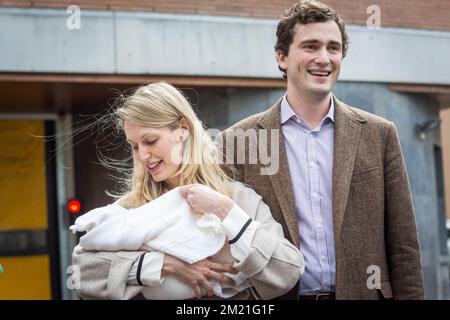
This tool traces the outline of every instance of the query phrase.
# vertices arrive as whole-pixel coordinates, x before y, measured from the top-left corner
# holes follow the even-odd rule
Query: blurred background
[[[93,115],[105,113],[119,93],[149,82],[164,80],[184,90],[207,127],[223,129],[249,115],[270,108],[284,93],[286,84],[277,68],[274,51],[276,25],[280,16],[295,1],[277,0],[168,0],[164,1],[104,0],[65,1],[61,0],[0,0],[0,299],[79,299],[72,285],[71,253],[78,240],[68,229],[78,215],[111,202],[104,190],[116,190],[115,180],[109,171],[99,164],[98,155],[100,149],[121,159],[125,147],[111,148],[118,139],[111,128],[87,130],[79,134],[70,133],[93,120]],[[398,129],[409,175],[419,232],[427,299],[450,299],[449,268],[450,166],[450,0],[323,0],[339,12],[346,23],[351,42],[348,54],[343,63],[340,80],[333,91],[338,98],[349,104],[379,115],[394,122]]]

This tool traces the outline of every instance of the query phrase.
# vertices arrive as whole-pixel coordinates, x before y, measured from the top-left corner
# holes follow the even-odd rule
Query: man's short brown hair
[[[275,47],[275,51],[279,50],[286,56],[288,55],[289,47],[293,40],[294,32],[294,28],[296,24],[305,24],[331,21],[335,21],[339,28],[342,38],[342,56],[345,57],[348,47],[349,39],[345,29],[345,24],[341,18],[334,9],[321,2],[312,0],[301,0],[290,8],[286,10],[278,24],[276,33],[277,39]],[[283,70],[279,67],[281,71],[286,72]]]

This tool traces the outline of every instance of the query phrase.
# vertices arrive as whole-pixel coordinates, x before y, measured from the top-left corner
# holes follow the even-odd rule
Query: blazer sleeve
[[[253,239],[249,242],[251,247],[246,249],[247,255],[234,266],[249,278],[254,290],[257,294],[257,298],[266,300],[281,296],[288,292],[297,284],[305,269],[305,265],[302,253],[284,237],[283,231],[281,225],[275,221],[271,214],[270,209],[263,201],[261,197],[253,190],[245,187],[246,190],[239,195],[236,202],[259,226],[254,232]],[[253,205],[256,210],[252,209]],[[248,203],[252,203],[251,207]]]
[[[77,245],[74,250],[72,256],[74,270],[72,275],[75,279],[74,286],[81,298],[88,300],[95,299],[127,300],[133,298],[141,292],[143,287],[127,283],[130,271],[133,265],[140,257],[145,252],[137,251],[101,252],[87,251]]]
[[[412,198],[403,156],[397,132],[395,126],[391,123],[389,127],[388,135],[385,152],[385,169],[384,173],[386,206],[385,219],[386,229],[386,242],[388,257],[388,261],[390,268],[390,278],[395,299],[424,299],[424,289],[421,260],[417,229],[416,224]]]

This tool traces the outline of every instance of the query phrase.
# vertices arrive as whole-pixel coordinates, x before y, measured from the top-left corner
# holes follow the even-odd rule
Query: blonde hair
[[[231,196],[230,183],[231,179],[224,171],[219,164],[215,161],[220,152],[211,139],[189,103],[182,93],[172,86],[164,82],[159,82],[140,87],[131,95],[125,98],[120,106],[116,109],[115,114],[118,128],[122,130],[125,121],[141,126],[152,127],[161,127],[168,126],[174,130],[180,127],[180,122],[183,118],[188,128],[189,137],[184,141],[181,166],[175,175],[180,177],[180,185],[198,183],[203,184],[227,196]],[[114,197],[120,197],[120,204],[127,208],[140,206],[160,196],[163,192],[163,183],[154,181],[142,164],[133,157],[133,169],[131,175],[125,179],[126,191],[118,195],[109,194]]]

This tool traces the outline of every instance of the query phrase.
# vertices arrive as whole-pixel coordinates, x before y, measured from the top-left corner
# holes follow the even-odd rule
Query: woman
[[[74,249],[73,262],[80,269],[79,295],[87,299],[130,299],[142,292],[143,286],[158,287],[167,276],[173,276],[191,287],[196,297],[212,296],[213,290],[210,279],[232,286],[234,282],[224,274],[241,272],[251,282],[251,287],[235,295],[233,299],[247,299],[256,298],[269,299],[282,295],[295,286],[304,270],[303,258],[299,250],[284,238],[282,228],[273,218],[268,207],[254,191],[241,183],[231,180],[215,160],[218,152],[188,102],[178,90],[166,83],[155,83],[140,88],[125,100],[115,113],[118,125],[124,132],[133,154],[133,172],[128,184],[128,189],[117,202],[124,208],[137,208],[159,197],[168,191],[180,186],[181,193],[193,211],[204,214],[211,213],[217,216],[228,239],[226,249],[232,260],[210,258],[191,264],[164,253],[155,251],[149,252],[101,252],[87,251],[79,246]]]

